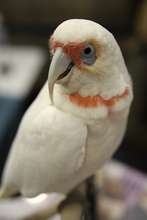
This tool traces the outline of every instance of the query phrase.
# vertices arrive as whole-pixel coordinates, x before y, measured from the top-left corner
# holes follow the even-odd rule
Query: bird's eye
[[[86,45],[84,49],[83,49],[81,53],[81,57],[83,61],[83,63],[88,64],[86,65],[90,65],[94,64],[94,63],[96,59],[96,51],[93,45],[89,44],[87,45]]]

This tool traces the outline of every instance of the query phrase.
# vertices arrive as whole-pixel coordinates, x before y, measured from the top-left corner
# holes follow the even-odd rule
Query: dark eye
[[[96,58],[96,52],[94,46],[90,44],[86,45],[84,49],[83,49],[81,53],[81,57],[83,61],[83,63],[88,64],[86,65],[91,65],[95,62]]]

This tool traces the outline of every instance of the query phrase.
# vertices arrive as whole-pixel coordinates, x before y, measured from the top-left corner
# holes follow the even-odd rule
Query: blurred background
[[[46,0],[0,0],[0,177],[11,145],[14,138],[20,121],[25,111],[32,102],[40,90],[47,78],[49,64],[50,62],[48,46],[48,39],[55,27],[63,21],[72,18],[82,18],[94,20],[104,26],[113,33],[121,48],[129,71],[133,79],[134,85],[134,101],[132,106],[126,135],[119,149],[114,156],[117,160],[123,162],[123,169],[118,164],[110,165],[104,175],[103,188],[101,185],[100,202],[99,203],[102,210],[102,219],[126,219],[136,220],[147,219],[147,188],[144,184],[147,180],[146,176],[147,172],[147,84],[147,0],[76,0],[72,1],[66,0],[56,0],[52,1]],[[127,211],[128,214],[121,214],[125,203],[132,207],[132,200],[134,205],[133,211]],[[137,169],[137,173],[125,167],[125,163]],[[122,194],[128,197],[122,204]],[[139,195],[140,204],[135,203]],[[142,171],[145,175],[142,177]],[[125,202],[129,199],[129,203]]]
[[[60,1],[56,0],[52,1],[46,0],[0,0],[0,173],[2,173],[3,168],[6,158],[20,121],[23,114],[39,92],[47,77],[49,64],[50,63],[48,45],[48,38],[56,26],[64,20],[72,18],[83,18],[93,20],[103,25],[113,33],[121,48],[128,68],[134,83],[134,100],[131,111],[127,132],[123,142],[119,150],[115,153],[115,158],[136,168],[147,174],[147,84],[147,0],[113,0],[109,1],[105,0],[73,0],[75,1],[64,0]]]

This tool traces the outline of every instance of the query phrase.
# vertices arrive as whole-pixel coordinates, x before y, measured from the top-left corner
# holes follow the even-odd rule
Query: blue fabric
[[[15,135],[19,123],[21,118],[24,111],[24,100],[18,98],[4,97],[0,97],[0,175],[1,175],[3,167],[13,139]]]

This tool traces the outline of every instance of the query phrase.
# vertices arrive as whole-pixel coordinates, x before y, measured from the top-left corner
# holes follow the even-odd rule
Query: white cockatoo
[[[13,144],[3,173],[1,189],[1,196],[6,197],[19,192],[26,197],[33,197],[41,193],[50,193],[55,192],[66,196],[70,191],[87,178],[96,172],[112,155],[119,145],[123,137],[126,127],[130,106],[132,99],[132,85],[131,80],[119,47],[112,34],[100,25],[90,20],[78,19],[72,19],[62,22],[56,29],[50,39],[50,46],[52,58],[47,82],[36,99],[24,115],[17,134]]]

